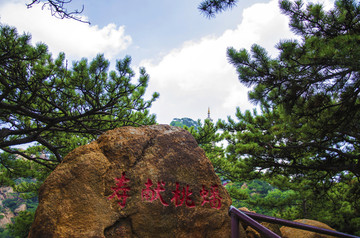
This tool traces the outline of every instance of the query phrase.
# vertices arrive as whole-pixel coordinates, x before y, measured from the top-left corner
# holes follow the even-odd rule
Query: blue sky
[[[83,17],[91,21],[90,25],[71,20],[55,18],[39,4],[28,10],[25,5],[31,0],[0,0],[0,23],[17,27],[18,31],[32,33],[32,43],[41,41],[49,46],[49,50],[56,56],[60,52],[65,52],[68,61],[78,60],[84,57],[91,59],[101,52],[111,61],[112,67],[117,59],[121,59],[126,55],[131,55],[133,69],[137,72],[139,67],[145,67],[150,77],[147,97],[155,91],[160,93],[160,97],[153,105],[150,111],[156,114],[158,123],[169,124],[173,118],[189,117],[195,120],[206,118],[209,106],[213,120],[226,119],[228,115],[234,117],[236,106],[243,110],[255,108],[248,100],[247,93],[248,89],[239,83],[235,68],[228,63],[226,56],[227,47],[250,49],[251,45],[255,43],[265,47],[271,55],[276,56],[277,52],[274,46],[282,39],[290,39],[295,37],[289,30],[287,17],[279,13],[278,0],[264,0],[240,1],[237,7],[222,13],[211,19],[204,17],[197,8],[201,0],[74,0],[68,8],[73,9],[84,7]],[[323,0],[326,5],[332,0]]]
[[[103,27],[110,23],[114,23],[118,25],[124,25],[126,28],[126,33],[132,36],[133,43],[129,50],[135,61],[144,57],[153,57],[174,48],[180,47],[186,41],[197,39],[207,35],[221,35],[227,29],[235,28],[241,18],[243,7],[251,5],[249,1],[242,1],[238,6],[225,14],[220,14],[215,18],[210,19],[201,14],[197,7],[201,1],[187,0],[107,0],[105,5],[102,1],[92,0],[85,1],[73,1],[73,9],[81,9],[84,5],[84,13],[92,23]],[[261,1],[257,0],[251,3],[253,4]]]

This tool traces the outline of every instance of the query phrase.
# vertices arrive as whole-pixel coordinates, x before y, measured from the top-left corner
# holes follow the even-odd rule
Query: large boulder
[[[335,238],[334,236],[326,235],[309,231],[308,231],[284,226],[280,228],[281,233],[283,238]],[[293,221],[297,222],[317,227],[331,230],[335,230],[326,224],[318,221],[317,221],[309,219],[298,219],[300,220],[295,220]]]
[[[39,204],[29,236],[38,238],[63,237],[221,237],[230,237],[230,218],[227,213],[232,201],[216,174],[210,161],[191,135],[187,131],[180,128],[163,125],[136,127],[124,127],[109,131],[90,144],[77,148],[66,156],[63,161],[46,180],[39,191]]]

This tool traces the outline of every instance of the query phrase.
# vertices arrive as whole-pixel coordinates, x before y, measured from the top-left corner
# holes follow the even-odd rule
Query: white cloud
[[[247,94],[248,89],[240,83],[234,67],[227,62],[226,49],[231,46],[237,49],[245,48],[250,49],[251,45],[255,43],[265,47],[271,55],[276,56],[277,52],[274,47],[281,39],[294,38],[288,27],[288,18],[280,13],[277,0],[273,0],[268,3],[256,4],[244,10],[243,18],[237,29],[225,31],[220,37],[211,36],[205,37],[197,42],[186,42],[181,49],[171,50],[160,62],[155,64],[148,60],[141,63],[147,70],[151,77],[148,92],[159,91],[160,99],[154,103],[151,111],[156,114],[160,123],[169,123],[175,117],[189,117],[195,119],[206,119],[208,106],[210,107],[212,118],[216,120],[220,118],[225,119],[229,115],[233,116],[238,105],[242,110],[250,109],[255,106],[249,103]]]
[[[196,119],[207,117],[207,110],[210,106],[212,118],[216,120],[220,118],[224,119],[229,115],[233,116],[238,105],[243,111],[254,107],[248,100],[248,89],[239,83],[235,68],[227,62],[226,49],[229,47],[250,49],[251,45],[255,43],[264,47],[274,57],[278,54],[274,46],[282,39],[295,38],[288,28],[288,17],[280,13],[277,0],[271,0],[267,3],[255,4],[244,10],[242,19],[239,18],[239,23],[236,29],[227,30],[220,36],[207,36],[199,40],[186,42],[181,48],[172,50],[159,61],[143,60],[140,66],[145,66],[151,78],[148,93],[156,91],[160,93],[160,99],[152,105],[151,112],[157,114],[159,123],[169,123],[175,117],[190,117]],[[54,18],[48,10],[41,10],[41,5],[37,5],[28,10],[25,5],[26,0],[13,0],[0,3],[0,22],[15,26],[21,32],[31,32],[34,42],[42,41],[48,45],[51,52],[56,55],[61,51],[65,52],[69,59],[78,59],[83,57],[92,58],[98,53],[104,53],[107,58],[114,59],[131,44],[132,40],[130,36],[125,34],[125,27],[109,24],[102,28],[92,26],[72,20]],[[323,0],[326,6],[332,5],[333,0]]]
[[[25,3],[29,1],[19,0],[4,3],[0,5],[0,19],[1,23],[17,27],[19,33],[26,32],[32,34],[32,43],[42,42],[48,45],[50,50],[55,56],[60,52],[65,52],[67,57],[76,61],[82,57],[91,58],[95,56],[99,53],[104,53],[106,57],[112,59],[124,50],[128,48],[132,41],[131,37],[125,34],[125,26],[118,27],[114,24],[109,24],[101,29],[96,25],[93,26],[73,20],[65,19],[61,19],[51,16],[51,12],[47,9],[42,10],[42,4],[35,4],[31,9],[27,9]]]

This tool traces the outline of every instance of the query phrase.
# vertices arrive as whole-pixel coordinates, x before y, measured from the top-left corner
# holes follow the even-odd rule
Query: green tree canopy
[[[228,60],[236,67],[240,82],[251,88],[249,99],[257,105],[260,110],[247,111],[243,112],[237,107],[236,120],[229,117],[227,121],[221,121],[216,125],[224,130],[228,144],[222,164],[232,164],[226,167],[228,178],[234,181],[247,181],[253,179],[261,179],[278,188],[262,198],[251,198],[244,202],[260,209],[271,208],[271,212],[289,219],[300,218],[307,218],[323,221],[341,231],[358,235],[360,227],[359,219],[360,213],[359,193],[360,189],[360,136],[359,132],[360,106],[359,96],[360,86],[360,3],[353,0],[337,0],[332,10],[326,11],[321,4],[310,4],[306,6],[300,1],[292,2],[288,0],[282,0],[279,5],[283,13],[289,16],[291,30],[299,36],[298,40],[283,40],[276,46],[280,53],[276,58],[270,57],[262,46],[253,45],[251,50],[228,48]]]
[[[299,177],[309,176],[319,182],[325,178],[339,179],[341,175],[350,173],[358,178],[360,177],[359,145],[360,141],[359,127],[360,111],[359,91],[360,81],[359,75],[360,69],[360,4],[350,0],[342,0],[336,1],[334,9],[326,12],[320,4],[309,4],[305,9],[300,1],[294,3],[284,0],[279,3],[282,11],[291,18],[291,29],[301,37],[301,41],[289,40],[280,42],[277,46],[281,54],[275,59],[270,58],[265,50],[257,45],[253,45],[250,53],[244,49],[238,51],[233,48],[228,48],[228,56],[231,63],[236,67],[239,74],[239,80],[247,86],[254,86],[249,95],[251,100],[261,106],[261,114],[237,111],[238,123],[230,119],[228,123],[224,123],[224,128],[229,131],[229,152],[243,162],[243,167],[253,175],[260,174],[255,171],[267,174],[283,174],[288,176]]]
[[[105,131],[119,127],[129,125],[135,126],[155,123],[155,115],[151,115],[148,110],[159,95],[155,92],[149,100],[144,99],[145,91],[148,85],[149,77],[144,68],[140,68],[138,83],[134,81],[135,73],[130,67],[131,58],[127,57],[116,62],[116,71],[109,72],[109,61],[105,59],[103,55],[99,55],[90,62],[86,59],[74,62],[71,68],[62,52],[54,61],[45,44],[38,44],[34,47],[29,43],[30,35],[19,35],[15,29],[7,26],[0,26],[0,33],[0,147],[3,152],[1,163],[9,170],[18,164],[11,155],[19,155],[51,170],[57,165],[68,152],[78,146],[89,142]],[[26,151],[20,151],[17,146],[32,143],[30,148]],[[41,157],[40,153],[45,154],[47,158]]]
[[[199,125],[197,122],[190,118],[185,117],[183,118],[175,118],[171,121],[170,125],[173,126],[181,127],[184,128],[184,126],[189,127],[187,128],[194,127],[195,127],[196,130]]]
[[[210,17],[214,17],[216,14],[228,9],[230,9],[235,6],[238,0],[205,0],[201,2],[198,8],[199,10],[207,16]]]

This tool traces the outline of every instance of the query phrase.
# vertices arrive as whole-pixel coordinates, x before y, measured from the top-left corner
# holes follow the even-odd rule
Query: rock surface
[[[16,214],[18,214],[22,211],[26,211],[27,207],[25,203],[21,204],[14,210],[15,215]]]
[[[260,238],[264,237],[257,231],[250,226],[247,225],[243,223],[241,223],[244,229],[245,229],[246,237],[249,238]],[[267,228],[275,233],[280,236],[281,236],[280,226],[278,224],[274,224],[266,222],[259,222],[261,225]],[[251,211],[246,207],[242,207],[238,209],[246,212],[252,212],[256,213],[255,211]]]
[[[15,217],[14,213],[12,212],[11,211],[9,208],[5,208],[0,214],[0,227],[2,228],[6,228],[7,225],[12,223],[12,220],[11,219]]]
[[[251,227],[249,226],[247,226],[245,231],[246,233],[246,237],[249,238],[264,238],[267,236],[262,235],[257,231]],[[282,235],[280,230],[280,226],[279,225],[265,222],[260,222],[261,225],[267,228],[275,233],[280,236]]]
[[[228,214],[231,199],[215,173],[212,165],[202,149],[197,144],[191,134],[181,128],[164,125],[138,127],[124,127],[109,131],[90,144],[77,148],[66,156],[64,160],[46,180],[40,190],[39,195],[39,204],[29,237],[138,237],[218,237],[230,237],[230,218]]]
[[[308,231],[304,230],[287,227],[284,226],[280,228],[280,230],[283,238],[336,238],[333,236],[331,236],[313,232]],[[301,219],[297,220],[293,220],[296,222],[303,223],[309,225],[327,229],[331,230],[335,230],[329,226],[321,222],[313,220],[307,219]]]
[[[1,208],[0,217],[0,228],[6,228],[7,225],[12,223],[12,218],[16,217],[15,216],[14,212],[13,212],[8,208],[4,206],[3,201],[7,199],[13,199],[14,197],[14,192],[12,187],[0,187],[0,204]]]

